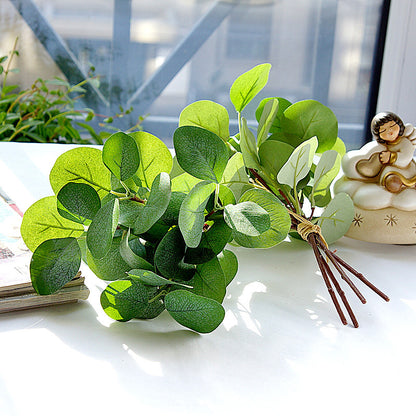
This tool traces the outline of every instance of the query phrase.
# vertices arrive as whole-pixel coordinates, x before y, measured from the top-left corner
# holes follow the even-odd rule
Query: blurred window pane
[[[18,62],[20,73],[10,80],[27,87],[38,77],[49,78],[69,73],[54,55],[53,45],[56,39],[62,39],[64,44],[70,51],[78,68],[86,74],[91,65],[101,77],[100,89],[103,100],[97,111],[109,114],[120,107],[134,107],[131,116],[120,119],[120,128],[129,128],[139,115],[149,114],[143,127],[170,144],[182,108],[194,100],[209,99],[225,105],[234,120],[235,115],[228,97],[229,88],[236,77],[258,63],[269,62],[273,65],[268,85],[247,109],[249,119],[260,99],[269,96],[281,96],[293,101],[312,98],[321,101],[334,111],[340,123],[340,135],[350,148],[360,146],[367,132],[365,127],[375,51],[377,47],[383,0],[226,0],[218,2],[211,0],[116,0],[112,1],[94,0],[0,0],[0,25],[2,29],[0,44],[0,55],[6,54],[18,35],[20,55]],[[50,35],[46,38],[32,31],[35,24],[26,22],[17,11],[19,5],[34,3],[56,37]],[[37,30],[43,31],[45,27],[37,25]],[[87,95],[85,105],[92,105],[89,101]]]

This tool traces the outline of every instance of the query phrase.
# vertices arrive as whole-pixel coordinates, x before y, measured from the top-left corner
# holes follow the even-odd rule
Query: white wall
[[[381,78],[377,108],[377,112],[384,111],[392,111],[399,115],[405,123],[409,122],[416,126],[416,0],[392,0],[387,30],[387,36]]]

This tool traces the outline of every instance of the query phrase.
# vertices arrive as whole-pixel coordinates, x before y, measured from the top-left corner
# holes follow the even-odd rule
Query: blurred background
[[[255,108],[262,98],[274,96],[283,97],[293,102],[310,98],[318,100],[332,108],[339,121],[339,135],[346,143],[348,148],[357,148],[369,139],[369,120],[375,112],[385,34],[390,1],[380,0],[137,0],[0,0],[0,56],[8,54],[17,36],[20,55],[13,63],[21,72],[11,75],[8,82],[27,87],[37,78],[66,77],[72,84],[81,81],[92,65],[100,76],[100,88],[87,91],[82,104],[106,115],[132,107],[134,111],[117,121],[119,128],[125,129],[134,124],[139,116],[147,116],[142,127],[162,139],[169,145],[181,111],[186,105],[196,100],[207,99],[220,103],[227,108],[232,119],[237,119],[227,93],[234,79],[257,64],[270,62],[272,66],[268,85],[244,112],[247,118],[253,118]]]

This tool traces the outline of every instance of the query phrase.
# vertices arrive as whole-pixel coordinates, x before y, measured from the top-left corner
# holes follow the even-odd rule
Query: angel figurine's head
[[[382,144],[384,144],[395,141],[399,137],[403,134],[405,127],[403,122],[400,117],[395,114],[391,112],[381,112],[376,115],[373,119],[371,125],[371,131],[376,141]]]

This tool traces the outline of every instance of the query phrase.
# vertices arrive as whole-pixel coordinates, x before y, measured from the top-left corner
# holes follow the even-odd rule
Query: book
[[[84,283],[84,278],[80,272],[60,290],[50,295],[40,295],[35,292],[30,279],[30,272],[29,268],[31,256],[31,252],[26,247],[20,235],[21,213],[15,204],[4,194],[0,187],[0,313],[31,309],[48,306],[71,303],[87,299],[89,295],[89,289]]]

